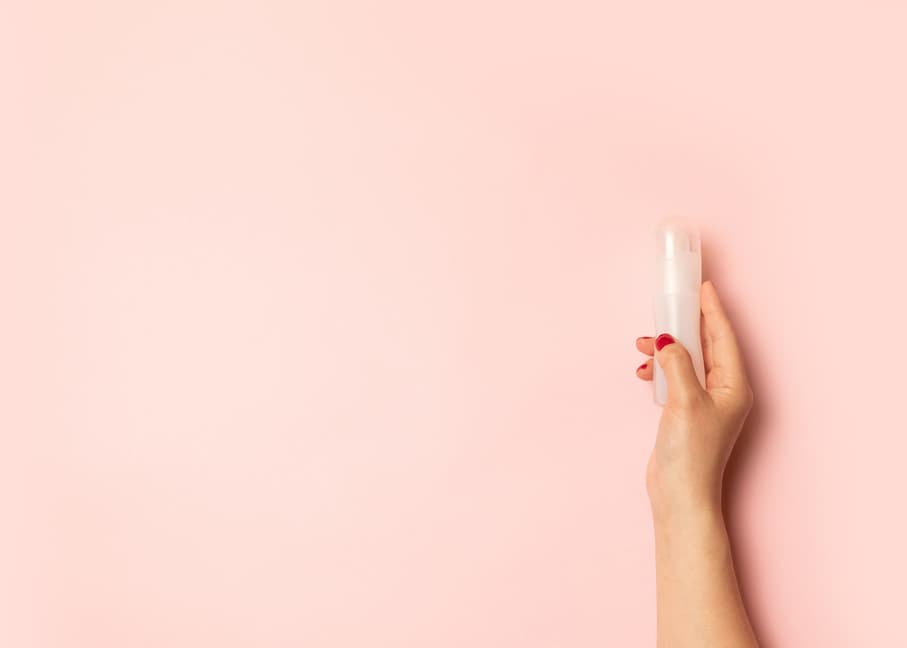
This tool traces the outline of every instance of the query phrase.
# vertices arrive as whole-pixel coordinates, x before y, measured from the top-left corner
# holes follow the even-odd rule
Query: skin
[[[636,371],[640,380],[653,380],[653,362],[658,362],[664,372],[669,391],[647,470],[647,487],[654,519],[656,557],[657,630],[659,648],[715,647],[742,648],[759,647],[739,592],[721,505],[723,475],[729,457],[754,400],[736,337],[711,281],[703,283],[701,292],[702,340],[706,377],[706,389],[698,383],[689,353],[678,340],[657,351],[652,337],[637,338],[636,349],[651,357]]]

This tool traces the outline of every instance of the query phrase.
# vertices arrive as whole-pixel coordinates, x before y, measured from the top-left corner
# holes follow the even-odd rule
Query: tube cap
[[[660,223],[655,231],[656,245],[656,294],[674,294],[688,292],[698,292],[701,282],[701,245],[699,232],[695,227],[676,220],[671,220]]]

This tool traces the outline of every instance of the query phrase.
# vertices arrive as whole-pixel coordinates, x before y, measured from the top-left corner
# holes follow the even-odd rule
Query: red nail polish
[[[647,361],[646,363],[644,363],[637,368],[637,372],[642,370],[646,368],[648,365]]]
[[[669,334],[665,333],[659,335],[655,340],[655,344],[656,350],[660,350],[666,346],[675,342],[675,339]]]

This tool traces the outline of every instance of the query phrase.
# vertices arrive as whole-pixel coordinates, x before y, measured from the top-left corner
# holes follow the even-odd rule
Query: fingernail
[[[652,339],[651,336],[641,336],[643,337],[638,337],[637,340],[645,340]]]
[[[656,350],[660,350],[666,346],[675,342],[675,340],[670,334],[664,333],[656,337],[655,342],[655,346]]]
[[[637,372],[638,372],[646,368],[647,368],[648,364],[647,362],[645,363],[644,363],[637,368]]]

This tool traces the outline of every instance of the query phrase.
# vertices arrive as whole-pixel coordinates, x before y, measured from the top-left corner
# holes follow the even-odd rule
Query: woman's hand
[[[680,342],[665,334],[637,339],[636,346],[642,352],[652,357],[636,370],[641,379],[652,381],[654,361],[659,363],[666,378],[668,393],[647,472],[647,487],[655,515],[706,507],[720,508],[722,476],[729,456],[753,402],[753,398],[735,335],[711,282],[705,282],[701,288],[702,331],[703,354],[706,372],[706,389],[702,388],[696,377],[689,353]]]
[[[706,281],[701,289],[702,336],[707,388],[700,387],[687,349],[668,335],[637,339],[637,348],[661,364],[669,390],[647,472],[647,486],[654,514],[658,616],[658,647],[691,648],[705,646],[729,646],[751,648],[758,646],[738,589],[731,552],[721,510],[721,486],[725,466],[753,400],[734,332],[721,306],[713,285]],[[651,358],[636,370],[639,377],[651,381],[653,370]]]

